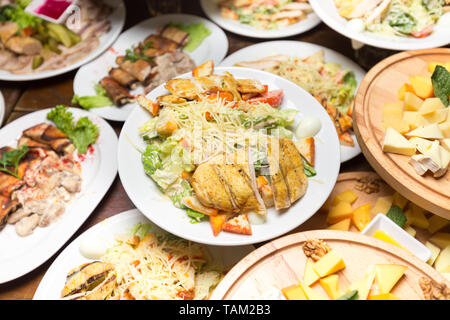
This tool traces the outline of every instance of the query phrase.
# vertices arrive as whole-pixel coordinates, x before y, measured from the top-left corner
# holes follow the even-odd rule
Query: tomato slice
[[[265,103],[267,103],[273,107],[277,107],[280,106],[284,95],[282,90],[272,90],[253,98],[249,99],[248,102],[252,104]]]
[[[416,38],[422,38],[426,37],[432,33],[433,29],[433,27],[431,26],[427,26],[429,27],[426,27],[420,31],[414,32],[416,31],[411,32],[412,36],[414,36]]]

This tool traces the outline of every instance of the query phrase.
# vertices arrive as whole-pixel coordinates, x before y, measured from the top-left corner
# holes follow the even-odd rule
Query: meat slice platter
[[[104,120],[84,110],[69,108],[75,119],[87,116],[92,122],[98,126],[99,132],[97,142],[90,147],[90,151],[78,158],[81,168],[81,190],[68,205],[63,215],[46,227],[37,227],[30,235],[22,237],[17,234],[14,225],[8,224],[0,231],[0,284],[17,278],[31,271],[43,263],[59,250],[85,221],[93,211],[106,193],[114,180],[117,173],[117,161],[115,156],[117,148],[117,136],[109,124]],[[46,117],[50,109],[44,109],[24,116],[10,123],[0,130],[0,146],[15,146],[23,131],[39,124],[48,122]]]
[[[211,299],[235,300],[244,299],[263,299],[264,295],[275,288],[279,291],[283,288],[296,284],[302,279],[307,259],[303,252],[302,247],[305,241],[312,239],[320,239],[324,241],[343,258],[346,267],[339,272],[339,287],[345,290],[350,284],[362,278],[367,268],[376,264],[400,264],[407,267],[405,274],[401,280],[397,283],[391,292],[400,299],[419,300],[425,299],[419,284],[419,279],[425,277],[440,283],[447,283],[444,277],[430,266],[402,249],[380,240],[363,235],[349,232],[329,230],[318,230],[291,234],[275,240],[255,250],[233,267],[219,284],[213,293]],[[311,287],[318,293],[327,296],[318,283]]]
[[[185,25],[195,23],[201,23],[212,33],[192,52],[186,52],[197,66],[209,60],[213,60],[217,66],[225,56],[228,50],[228,41],[223,31],[213,23],[203,18],[191,15],[181,14],[169,14],[148,19],[136,25],[122,33],[112,47],[97,59],[79,69],[74,80],[74,93],[79,96],[96,96],[95,85],[101,81],[103,77],[107,76],[110,69],[116,66],[116,58],[121,55],[124,55],[126,51],[135,46],[152,34],[156,34],[169,23],[180,23]],[[116,105],[90,109],[90,111],[106,119],[116,121],[125,121],[137,103],[127,103],[119,107]],[[133,95],[144,94],[144,88],[140,86],[129,92]]]
[[[368,72],[361,84],[357,93],[353,115],[356,136],[363,153],[376,172],[394,189],[410,201],[429,211],[450,220],[450,172],[446,173],[443,177],[436,179],[429,175],[420,176],[408,162],[409,156],[383,152],[382,147],[384,132],[382,125],[382,107],[385,103],[398,101],[397,94],[399,88],[406,82],[410,76],[428,74],[427,68],[430,62],[450,61],[450,49],[446,48],[436,48],[438,49],[420,50],[403,52],[392,56],[380,62]]]

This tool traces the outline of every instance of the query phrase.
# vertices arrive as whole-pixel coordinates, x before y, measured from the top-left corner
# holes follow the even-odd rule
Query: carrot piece
[[[269,183],[266,177],[264,176],[258,176],[257,179],[257,185],[258,189],[259,189],[264,186],[269,184],[267,183]]]
[[[214,101],[218,99],[220,100],[224,100],[225,102],[229,102],[234,101],[234,97],[232,93],[227,91],[217,91],[219,92],[208,95],[208,100],[210,100]]]
[[[210,224],[212,228],[214,236],[216,236],[221,232],[223,224],[225,223],[226,215],[224,214],[218,214],[214,216],[210,216]]]

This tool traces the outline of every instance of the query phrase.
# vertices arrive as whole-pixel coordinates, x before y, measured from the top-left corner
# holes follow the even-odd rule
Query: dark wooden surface
[[[19,82],[0,82],[0,89],[4,95],[6,106],[6,112],[4,122],[6,124],[30,112],[62,104],[70,105],[73,94],[73,80],[76,70],[51,79],[34,81],[25,83]],[[111,216],[135,207],[126,194],[121,183],[118,174],[113,184],[104,198],[88,219],[70,240],[57,253],[35,270],[17,279],[4,284],[0,284],[0,299],[32,299],[35,291],[45,273],[53,261],[70,242],[87,229],[99,222]],[[296,40],[314,43],[324,46],[339,52],[352,59],[356,58],[350,40],[328,28],[325,24],[321,24],[307,33],[287,38],[289,40]],[[145,2],[141,0],[126,1],[127,11],[126,29],[150,17]],[[249,45],[264,41],[245,37],[226,32],[229,40],[229,54]],[[341,165],[341,172],[356,171],[373,171],[363,156],[359,156]],[[188,13],[206,17],[197,1],[183,1],[183,13]],[[109,122],[119,136],[123,122]]]

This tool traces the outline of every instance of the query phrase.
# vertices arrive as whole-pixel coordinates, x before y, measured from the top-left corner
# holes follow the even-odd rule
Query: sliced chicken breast
[[[308,182],[307,178],[304,172],[303,161],[299,152],[292,140],[285,138],[280,140],[280,168],[285,180],[288,189],[291,205],[305,194],[307,188]]]
[[[289,208],[291,204],[288,188],[284,177],[280,168],[280,145],[277,138],[269,138],[267,145],[267,157],[269,165],[270,179],[274,200],[276,210],[279,210]]]

